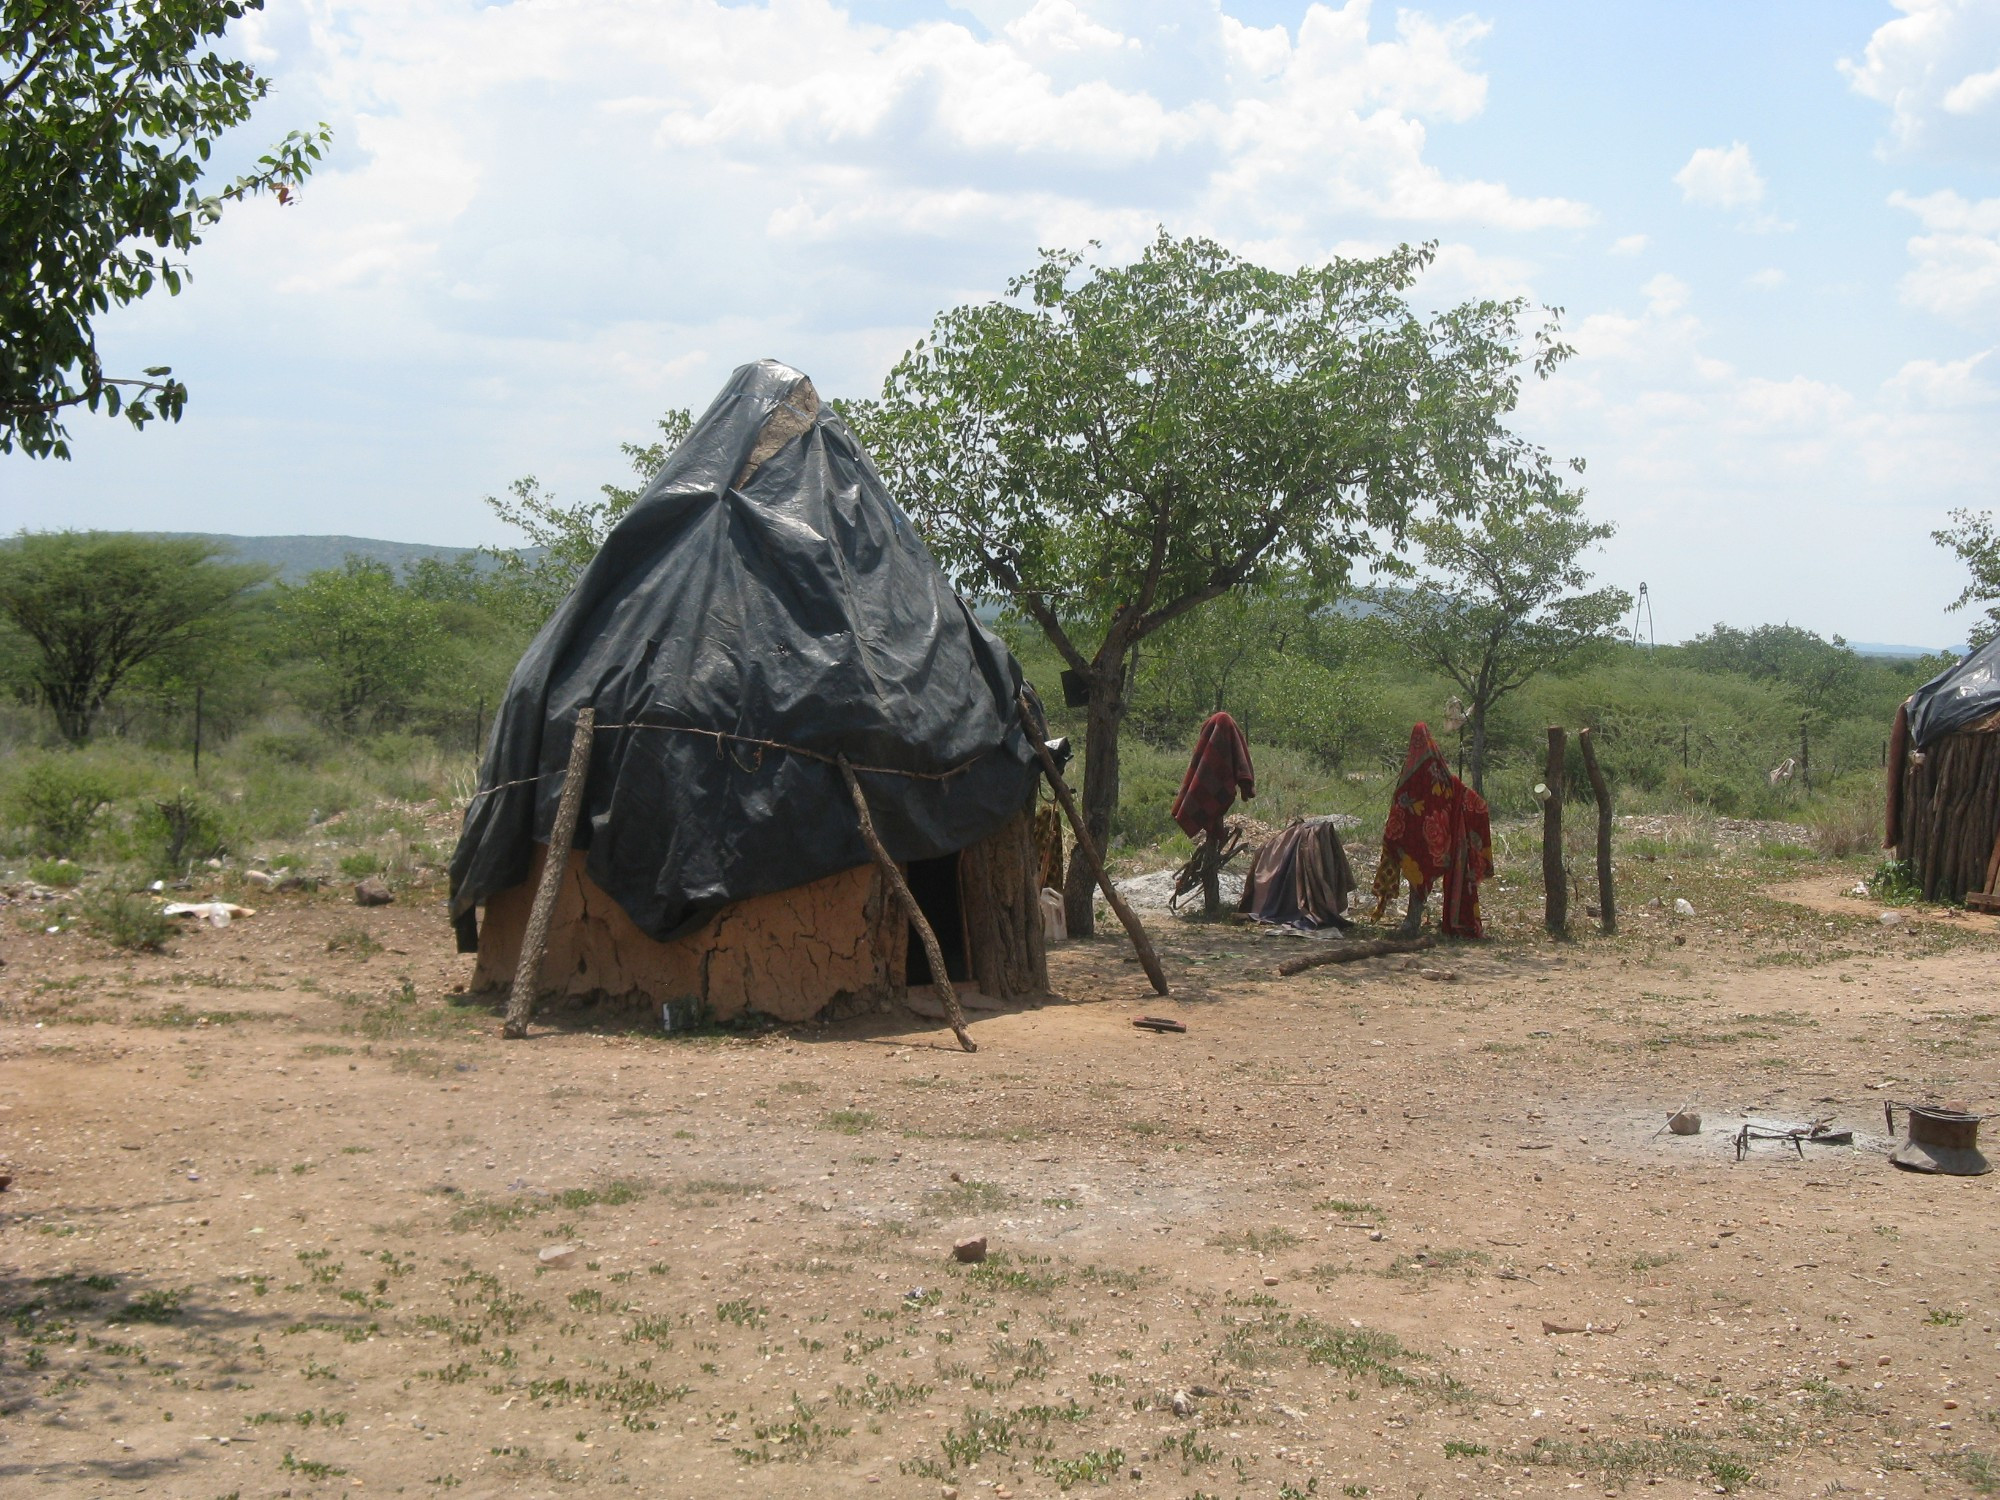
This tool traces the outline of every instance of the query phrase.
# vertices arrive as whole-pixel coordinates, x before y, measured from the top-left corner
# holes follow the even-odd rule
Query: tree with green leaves
[[[223,563],[221,546],[196,538],[161,538],[127,533],[25,532],[0,547],[0,615],[21,639],[18,656],[21,685],[52,712],[60,735],[73,746],[85,743],[108,699],[137,673],[174,657],[222,648],[227,628],[245,594],[268,576],[264,569]]]
[[[301,666],[300,696],[309,709],[346,734],[394,717],[420,694],[443,655],[445,640],[440,603],[402,586],[387,563],[350,556],[344,568],[315,571],[298,585],[278,584],[273,605],[273,635],[280,652]]]
[[[130,375],[106,374],[97,353],[95,320],[161,286],[175,295],[186,277],[185,256],[229,203],[267,192],[288,203],[331,139],[327,128],[287,136],[251,170],[212,192],[200,181],[218,138],[246,120],[271,85],[246,62],[226,59],[210,46],[260,0],[0,0],[0,454],[19,448],[32,457],[69,457],[63,414],[76,407],[124,415],[137,427],[153,419],[179,420],[189,392],[164,364]]]
[[[1583,556],[1613,532],[1611,524],[1589,522],[1581,512],[1581,495],[1549,487],[1502,488],[1486,497],[1472,515],[1430,517],[1411,526],[1423,576],[1406,587],[1378,589],[1379,623],[1412,658],[1450,678],[1463,691],[1470,742],[1467,764],[1473,789],[1482,791],[1488,748],[1487,717],[1495,704],[1542,673],[1573,663],[1587,648],[1610,640],[1632,597],[1613,586],[1584,592],[1591,578]]]
[[[622,443],[621,454],[641,485],[601,485],[602,499],[563,504],[531,474],[511,483],[508,498],[488,496],[486,503],[502,521],[522,532],[528,544],[526,550],[484,549],[496,561],[498,582],[513,593],[514,611],[536,627],[554,611],[600,548],[609,531],[630,508],[691,429],[693,418],[687,409],[670,409],[656,424],[657,438],[649,443]]]
[[[1544,373],[1567,352],[1544,323],[1524,356],[1525,303],[1483,300],[1423,319],[1405,297],[1433,256],[1429,246],[1281,272],[1258,266],[1209,241],[1162,234],[1131,265],[1087,267],[1079,254],[1050,251],[998,301],[949,310],[895,366],[878,401],[849,406],[850,418],[963,593],[1005,597],[1046,635],[1087,696],[1083,805],[1089,832],[1104,841],[1117,800],[1119,729],[1127,711],[1135,647],[1193,610],[1292,566],[1319,588],[1339,588],[1355,563],[1395,539],[1430,498],[1476,493],[1503,481],[1531,487],[1556,484],[1545,454],[1505,429],[1526,364]],[[1093,930],[1088,869],[1065,892],[1071,933]]]
[[[1803,713],[1825,722],[1857,710],[1864,687],[1864,661],[1838,634],[1828,640],[1804,628],[1790,625],[1762,625],[1746,630],[1719,624],[1674,650],[1679,659],[1705,672],[1738,674],[1755,680],[1779,683],[1795,692]]]
[[[1970,571],[1971,579],[1950,607],[1955,610],[1973,604],[1986,606],[1983,616],[1969,630],[1970,644],[1975,650],[2000,634],[2000,532],[1996,532],[1994,513],[1958,509],[1950,513],[1951,524],[1932,533],[1934,541],[1954,552]]]

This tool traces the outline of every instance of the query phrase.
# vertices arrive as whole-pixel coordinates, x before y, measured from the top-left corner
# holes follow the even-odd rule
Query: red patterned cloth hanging
[[[1446,935],[1482,938],[1477,882],[1494,874],[1489,811],[1484,799],[1452,774],[1444,755],[1424,723],[1413,728],[1401,778],[1397,785],[1383,835],[1381,857],[1372,888],[1379,900],[1372,919],[1380,922],[1403,881],[1408,880],[1413,894],[1425,892],[1442,877],[1443,895],[1439,926]]]
[[[1191,838],[1203,832],[1212,840],[1219,840],[1223,832],[1223,818],[1239,791],[1246,801],[1255,796],[1254,772],[1245,737],[1233,717],[1226,712],[1216,712],[1202,725],[1191,761],[1169,814]]]

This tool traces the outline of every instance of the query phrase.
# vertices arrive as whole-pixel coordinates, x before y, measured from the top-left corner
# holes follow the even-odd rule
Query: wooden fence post
[[[1543,869],[1545,888],[1545,926],[1556,937],[1567,937],[1568,896],[1563,857],[1563,786],[1565,771],[1566,732],[1561,726],[1549,726],[1547,730],[1548,751],[1545,772],[1546,799],[1543,804]]]
[[[1617,933],[1617,912],[1613,874],[1612,851],[1613,812],[1609,787],[1595,756],[1591,728],[1580,730],[1578,738],[1581,754],[1597,805],[1597,828],[1596,855],[1602,930],[1607,936]]]
[[[545,862],[528,923],[502,1029],[503,1036],[513,1040],[527,1037],[556,900],[566,871],[587,778],[594,727],[594,707],[580,710],[573,737],[563,787],[547,850]]]

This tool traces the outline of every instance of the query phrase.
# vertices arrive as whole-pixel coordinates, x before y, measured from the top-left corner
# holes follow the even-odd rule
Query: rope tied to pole
[[[750,775],[762,769],[765,751],[778,751],[838,768],[848,764],[855,773],[943,783],[960,776],[992,752],[986,749],[943,771],[931,772],[894,767],[845,763],[842,755],[779,741],[696,727],[634,721],[623,723],[598,723],[593,732],[616,730],[645,730],[714,739],[716,758],[728,756],[738,769]],[[468,798],[468,806],[495,793],[560,777],[564,772],[552,771],[475,789]],[[729,750],[732,745],[752,746],[756,755],[752,764],[746,765]]]

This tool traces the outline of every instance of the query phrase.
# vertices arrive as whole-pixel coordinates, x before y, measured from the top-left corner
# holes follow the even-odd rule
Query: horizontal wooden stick
[[[1340,943],[1323,951],[1287,960],[1278,966],[1277,973],[1282,976],[1291,976],[1322,965],[1350,962],[1375,957],[1416,952],[1434,947],[1436,943],[1435,935],[1426,934],[1413,938],[1387,938]]]

